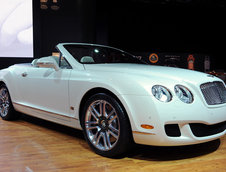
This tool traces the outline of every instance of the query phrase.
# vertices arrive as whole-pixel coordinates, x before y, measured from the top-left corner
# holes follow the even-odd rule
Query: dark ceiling
[[[197,7],[199,6],[202,7],[211,7],[224,8],[225,6],[225,0],[129,0],[136,3],[152,4],[165,5],[170,5],[185,6],[183,5]]]

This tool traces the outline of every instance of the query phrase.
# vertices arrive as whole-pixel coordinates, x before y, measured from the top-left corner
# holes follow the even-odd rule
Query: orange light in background
[[[190,54],[187,59],[188,63],[188,69],[193,70],[194,70],[194,63],[195,59],[193,55],[191,54]]]
[[[159,59],[158,55],[155,53],[153,53],[149,55],[149,61],[152,63],[157,63]]]

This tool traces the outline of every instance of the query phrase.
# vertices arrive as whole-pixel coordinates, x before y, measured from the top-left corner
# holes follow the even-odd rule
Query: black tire
[[[18,117],[18,113],[14,110],[11,99],[9,92],[5,84],[1,84],[3,85],[0,85],[0,115],[3,120],[8,120],[8,121],[17,119]]]
[[[86,140],[93,151],[102,156],[109,157],[116,157],[120,156],[126,152],[130,148],[132,140],[130,123],[129,122],[127,115],[124,111],[119,102],[111,96],[103,93],[98,94],[94,95],[88,99],[88,100],[85,104],[82,115],[81,122]]]

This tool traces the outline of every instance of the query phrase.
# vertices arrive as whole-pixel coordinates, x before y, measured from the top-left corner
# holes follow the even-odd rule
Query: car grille
[[[223,83],[218,81],[214,82],[210,82],[202,84],[200,87],[204,97],[208,105],[214,105],[226,103],[226,89]]]

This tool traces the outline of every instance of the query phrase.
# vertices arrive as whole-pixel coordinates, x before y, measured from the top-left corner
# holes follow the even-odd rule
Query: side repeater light
[[[141,127],[145,129],[154,129],[154,126],[146,124],[142,124]]]

